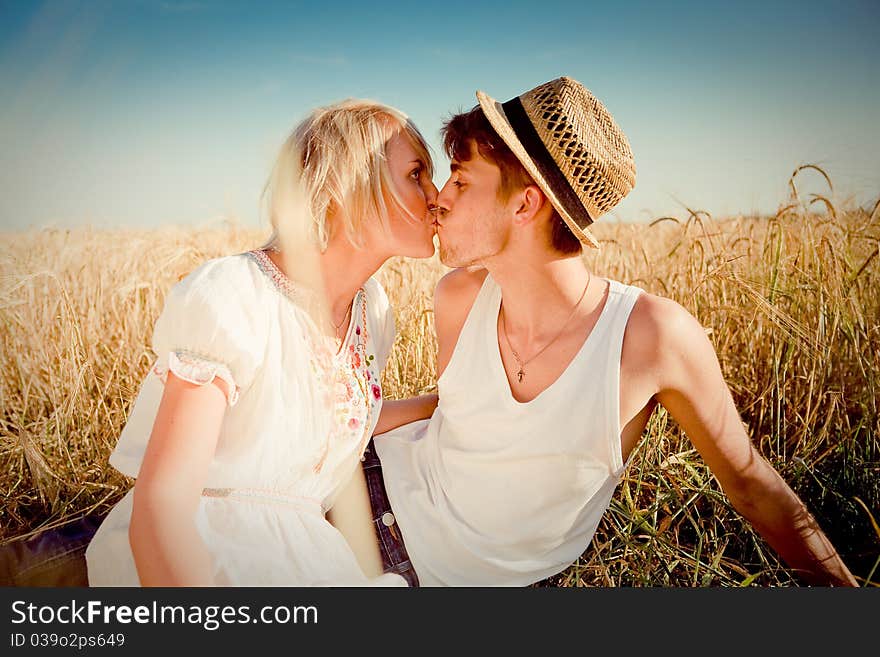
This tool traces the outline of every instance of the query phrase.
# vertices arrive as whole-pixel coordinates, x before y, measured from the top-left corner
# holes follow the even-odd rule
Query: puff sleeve
[[[243,258],[232,256],[206,262],[174,286],[166,296],[165,304],[154,326],[151,344],[157,359],[143,382],[115,448],[109,458],[110,465],[127,476],[137,477],[163,394],[168,372],[198,385],[210,383],[217,375],[228,384],[227,402],[231,407],[252,383],[264,360],[268,335],[268,323],[254,277]]]
[[[198,385],[210,383],[216,376],[225,381],[228,387],[227,404],[234,406],[241,391],[249,387],[262,361],[265,350],[265,331],[261,324],[261,314],[248,272],[237,269],[233,260],[219,260],[208,262],[174,286],[167,296],[165,305],[155,325],[152,340],[152,348],[157,357],[153,372],[164,381],[170,371],[180,378]]]

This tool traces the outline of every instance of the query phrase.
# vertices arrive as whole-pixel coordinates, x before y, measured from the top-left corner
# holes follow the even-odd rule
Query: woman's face
[[[390,197],[385,199],[389,214],[389,234],[376,238],[384,241],[384,247],[392,254],[415,258],[432,256],[435,249],[433,239],[435,233],[434,216],[429,208],[433,208],[436,202],[438,191],[428,174],[426,164],[417,152],[408,138],[398,130],[389,140],[386,146],[387,163],[396,192],[403,204],[405,210],[398,207]]]

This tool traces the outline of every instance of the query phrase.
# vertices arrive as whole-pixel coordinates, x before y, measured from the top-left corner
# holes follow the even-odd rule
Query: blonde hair
[[[392,180],[386,157],[386,143],[398,130],[408,139],[425,165],[427,175],[433,176],[433,163],[425,139],[409,118],[397,109],[369,100],[348,99],[328,106],[314,109],[293,131],[282,146],[264,190],[264,201],[267,205],[273,233],[266,247],[278,247],[279,233],[284,231],[286,194],[294,187],[305,207],[306,232],[322,252],[326,248],[330,235],[329,218],[335,215],[341,218],[348,239],[357,246],[363,246],[363,229],[368,221],[377,220],[387,229],[388,209],[385,198],[390,198],[398,208],[406,211]]]

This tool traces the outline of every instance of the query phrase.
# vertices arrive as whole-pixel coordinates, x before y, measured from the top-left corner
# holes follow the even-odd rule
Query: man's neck
[[[542,338],[559,330],[560,323],[570,316],[591,277],[581,256],[565,257],[550,253],[540,253],[524,257],[520,254],[501,254],[483,264],[501,288],[504,317],[507,328],[529,340],[541,341]],[[591,312],[601,300],[601,286],[594,286],[590,281],[590,288],[581,302],[579,312]]]

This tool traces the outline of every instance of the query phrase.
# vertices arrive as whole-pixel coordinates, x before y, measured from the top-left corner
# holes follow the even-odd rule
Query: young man
[[[587,227],[621,200],[635,184],[635,166],[627,139],[605,107],[580,83],[564,77],[539,86],[502,105],[480,91],[476,108],[452,118],[444,128],[444,145],[451,160],[451,176],[439,194],[437,227],[442,262],[457,269],[442,278],[435,292],[439,405],[432,418],[396,429],[374,439],[392,511],[375,516],[384,543],[391,542],[395,525],[400,531],[421,585],[528,585],[562,571],[583,553],[608,505],[628,459],[657,403],[663,406],[681,426],[720,483],[734,507],[750,521],[784,560],[811,584],[857,585],[808,510],[748,439],[712,347],[698,321],[676,302],[592,275],[581,257],[581,246],[598,247]]]

